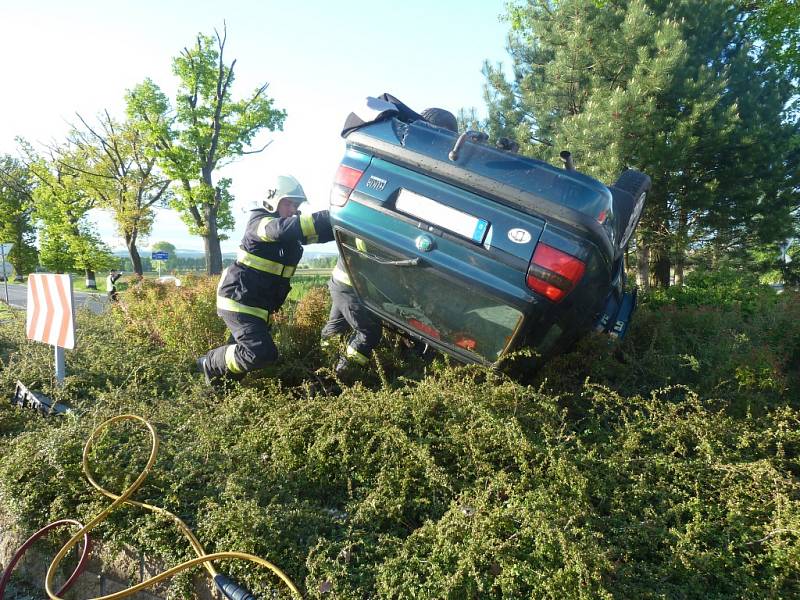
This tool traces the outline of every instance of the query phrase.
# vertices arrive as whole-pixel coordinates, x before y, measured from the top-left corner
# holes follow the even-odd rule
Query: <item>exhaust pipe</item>
[[[564,150],[560,152],[560,157],[564,163],[564,168],[569,171],[574,171],[575,168],[572,156],[569,151]]]

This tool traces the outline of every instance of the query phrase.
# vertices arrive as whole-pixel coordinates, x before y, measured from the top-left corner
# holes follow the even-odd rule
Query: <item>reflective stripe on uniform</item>
[[[347,346],[346,351],[346,356],[348,360],[351,360],[361,365],[365,365],[369,362],[369,358],[363,354],[359,352],[350,346]]]
[[[258,270],[287,278],[291,278],[295,271],[296,267],[286,265],[251,254],[240,248],[237,251],[237,260],[240,264],[248,266]]]
[[[271,221],[275,220],[275,217],[265,217],[260,220],[256,230],[256,235],[263,241],[276,241],[266,234],[266,227]]]
[[[332,278],[337,281],[345,285],[352,286],[352,284],[348,274],[344,270],[340,268],[339,264],[337,263],[332,272]]]
[[[314,243],[318,241],[318,237],[315,228],[312,214],[304,214],[300,216],[300,224],[302,233],[308,243]]]
[[[225,352],[225,358],[226,368],[233,373],[242,373],[243,369],[239,366],[235,359],[235,353],[236,345],[228,345]]]
[[[228,271],[228,270],[227,266],[222,272],[217,286],[217,296],[221,296],[221,288]]]
[[[217,309],[253,315],[269,322],[269,312],[265,309],[248,306],[235,301],[218,295],[217,298]]]

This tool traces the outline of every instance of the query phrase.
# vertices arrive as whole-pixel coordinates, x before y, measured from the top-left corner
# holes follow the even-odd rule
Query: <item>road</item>
[[[94,294],[76,291],[74,294],[74,300],[77,308],[86,306],[95,313],[98,314],[104,310],[107,302],[105,295],[101,294]],[[18,284],[9,283],[8,287],[9,305],[25,309],[27,300],[27,286]],[[5,301],[5,292],[4,283],[0,281],[0,300]]]

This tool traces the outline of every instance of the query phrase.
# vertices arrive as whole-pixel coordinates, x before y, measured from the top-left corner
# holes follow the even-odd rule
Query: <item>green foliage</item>
[[[639,247],[649,249],[659,283],[668,286],[671,262],[682,266],[688,255],[703,247],[712,247],[716,258],[789,237],[797,230],[792,214],[798,208],[798,121],[787,117],[786,108],[796,93],[795,83],[756,51],[744,7],[721,0],[664,2],[653,0],[565,0],[557,2],[513,2],[508,4],[509,44],[514,76],[510,82],[500,66],[485,65],[488,130],[492,138],[514,137],[523,151],[556,163],[559,150],[570,149],[579,169],[611,184],[626,165],[649,173],[654,183],[640,228]],[[552,141],[552,146],[538,144],[539,139]]]
[[[138,237],[149,235],[153,220],[153,206],[157,203],[167,203],[171,195],[168,187],[170,182],[156,168],[153,149],[148,147],[149,140],[142,129],[131,122],[119,123],[107,113],[98,117],[98,125],[90,126],[81,118],[83,128],[74,128],[70,135],[69,144],[74,151],[63,154],[60,159],[61,165],[77,178],[83,191],[95,200],[98,207],[110,210],[119,232],[129,250],[135,271],[141,276],[142,270],[136,245]]]
[[[756,0],[742,3],[745,9],[750,11],[754,34],[763,45],[763,50],[768,57],[795,77],[800,73],[800,4],[795,0]]]
[[[168,253],[168,259],[165,261],[152,261],[156,266],[160,263],[162,268],[167,269],[175,269],[177,266],[177,262],[176,247],[171,243],[164,241],[156,242],[151,245],[151,252],[155,252],[159,251]]]
[[[38,255],[35,245],[35,226],[33,220],[33,183],[31,174],[21,162],[5,154],[0,159],[0,212],[3,216],[0,226],[0,243],[13,243],[14,246],[7,257],[8,262],[12,265],[17,274],[24,275],[34,270],[38,261]]]
[[[93,427],[109,416],[133,411],[156,423],[162,442],[157,464],[137,498],[186,516],[208,551],[241,550],[264,556],[283,568],[309,598],[730,598],[786,598],[800,595],[800,304],[796,295],[765,295],[713,307],[698,290],[748,288],[731,274],[697,274],[690,282],[698,292],[690,299],[646,298],[624,344],[612,353],[605,339],[592,336],[542,369],[535,387],[518,384],[493,371],[435,361],[424,378],[408,379],[391,370],[403,361],[388,340],[375,362],[386,374],[331,397],[313,391],[308,373],[327,359],[312,346],[328,308],[324,288],[316,288],[277,316],[274,331],[285,357],[269,379],[249,378],[225,394],[211,395],[184,362],[203,342],[213,346],[225,336],[218,328],[211,333],[213,280],[201,279],[166,294],[147,284],[123,307],[102,315],[80,314],[77,351],[67,353],[67,384],[61,391],[50,387],[50,348],[25,341],[21,321],[0,326],[0,392],[9,393],[16,377],[79,410],[73,417],[44,419],[0,405],[0,510],[30,532],[56,517],[87,519],[109,503],[89,488],[80,472],[81,446]],[[172,564],[191,555],[188,546],[167,522],[125,507],[97,530],[106,544],[133,544],[149,557]],[[149,447],[140,431],[123,427],[105,433],[90,458],[100,482],[118,492],[138,474]],[[284,587],[263,569],[233,560],[224,569],[263,597],[290,597]],[[175,597],[188,596],[180,581],[172,587]]]
[[[96,204],[96,200],[83,187],[75,165],[85,165],[85,158],[81,152],[65,146],[51,148],[49,158],[45,159],[36,152],[32,146],[23,140],[18,140],[27,161],[27,166],[35,182],[33,194],[34,217],[41,225],[39,235],[41,265],[48,269],[57,272],[104,270],[114,266],[116,262],[109,249],[101,240],[87,214]]]
[[[155,152],[159,164],[169,178],[178,183],[171,206],[179,211],[192,232],[207,239],[208,265],[209,273],[221,272],[220,232],[233,228],[234,222],[231,207],[230,179],[220,178],[215,181],[214,175],[217,169],[252,151],[250,147],[259,131],[281,129],[286,115],[285,111],[274,108],[272,99],[266,95],[267,83],[244,98],[235,101],[232,94],[235,60],[227,64],[223,56],[227,32],[213,38],[198,33],[195,45],[186,48],[172,61],[173,73],[178,79],[178,90],[174,107],[155,83],[148,79],[128,92],[126,98],[128,115],[146,135]]]
[[[170,353],[178,360],[183,360],[188,363],[211,348],[221,345],[225,338],[225,326],[216,313],[216,279],[208,277],[196,278],[188,276],[182,278],[182,285],[178,287],[171,283],[163,284],[144,279],[128,289],[124,300],[115,311],[120,320],[119,326],[126,328],[131,338],[154,344]]]
[[[753,313],[763,305],[776,302],[776,296],[772,289],[761,283],[757,274],[723,265],[714,270],[698,269],[686,275],[684,286],[654,291],[645,297],[645,302],[655,307],[670,303],[679,307],[704,306],[719,308],[724,310],[740,306],[745,313]]]

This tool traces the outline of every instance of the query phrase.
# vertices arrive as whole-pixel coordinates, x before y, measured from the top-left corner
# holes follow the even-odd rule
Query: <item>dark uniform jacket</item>
[[[247,313],[267,318],[267,313],[279,309],[290,291],[290,279],[303,254],[302,244],[322,243],[334,240],[328,211],[282,218],[264,209],[258,209],[251,212],[235,263],[223,272],[217,292],[217,309]]]

